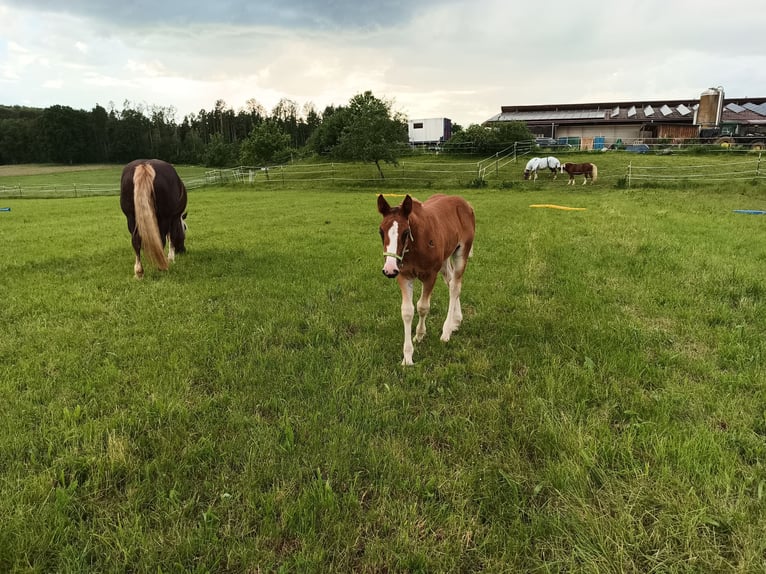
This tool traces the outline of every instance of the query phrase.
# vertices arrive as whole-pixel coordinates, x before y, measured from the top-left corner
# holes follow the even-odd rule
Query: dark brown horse
[[[430,309],[430,299],[437,277],[440,272],[449,288],[450,300],[447,315],[442,329],[441,340],[447,342],[463,321],[460,300],[463,275],[472,249],[475,232],[475,218],[473,209],[468,202],[457,196],[434,195],[422,203],[407,195],[399,206],[391,207],[383,196],[378,195],[378,210],[383,217],[380,230],[385,260],[382,272],[387,277],[397,279],[402,295],[401,314],[404,325],[403,365],[413,365],[413,347],[411,329],[414,316],[413,293],[415,279],[422,281],[422,293],[417,303],[418,319],[415,341],[421,341],[426,333],[425,321]]]
[[[562,171],[569,174],[569,179],[568,184],[575,185],[575,175],[583,175],[584,179],[583,184],[586,184],[588,179],[590,178],[592,184],[596,181],[598,173],[597,166],[591,163],[581,163],[577,164],[573,163],[566,163],[561,166]]]
[[[126,216],[128,228],[132,236],[132,243],[136,256],[134,267],[135,278],[143,278],[144,270],[141,262],[140,253],[142,245],[146,254],[160,270],[167,270],[169,261],[173,261],[176,253],[183,253],[185,249],[187,191],[183,183],[172,165],[160,160],[136,160],[128,164],[122,171],[120,204],[123,212]],[[169,250],[167,258],[164,251],[166,239],[169,239]]]

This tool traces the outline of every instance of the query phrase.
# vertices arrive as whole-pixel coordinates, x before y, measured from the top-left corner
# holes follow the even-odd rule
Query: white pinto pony
[[[553,179],[556,179],[557,173],[561,172],[561,164],[559,160],[553,156],[543,157],[544,158],[536,157],[530,159],[525,168],[524,173],[524,179],[527,180],[531,178],[536,181],[537,177],[537,171],[543,169],[549,169],[553,174]]]

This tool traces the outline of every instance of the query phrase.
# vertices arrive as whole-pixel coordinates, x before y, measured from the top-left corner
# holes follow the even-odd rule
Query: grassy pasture
[[[764,217],[732,213],[732,209],[766,208],[763,184],[703,184],[616,190],[611,184],[626,155],[598,160],[603,183],[573,190],[559,181],[519,182],[518,166],[481,189],[462,189],[456,176],[405,188],[395,181],[208,188],[190,193],[188,252],[164,275],[148,267],[144,281],[132,279],[132,248],[116,197],[0,201],[12,210],[0,215],[0,571],[113,572],[401,571],[406,572],[759,572],[766,566],[766,450]],[[477,210],[477,242],[463,283],[464,324],[447,345],[437,340],[448,302],[443,282],[436,286],[426,340],[416,346],[414,367],[400,367],[402,338],[398,288],[383,276],[375,194],[412,194],[422,199],[442,188],[465,196]],[[531,203],[585,207],[577,212],[528,207]]]

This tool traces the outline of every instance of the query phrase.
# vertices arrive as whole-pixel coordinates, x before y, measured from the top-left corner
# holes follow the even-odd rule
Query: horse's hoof
[[[411,357],[410,358],[404,357],[401,363],[402,366],[410,366],[414,364],[414,363]]]

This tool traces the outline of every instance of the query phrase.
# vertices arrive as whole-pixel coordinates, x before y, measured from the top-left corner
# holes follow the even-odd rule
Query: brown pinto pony
[[[120,202],[122,210],[126,217],[128,228],[132,236],[132,243],[136,256],[134,267],[135,278],[141,279],[144,274],[140,253],[142,245],[146,254],[160,270],[167,270],[169,261],[173,261],[176,253],[185,253],[185,248],[187,192],[185,186],[172,165],[160,160],[136,160],[125,166],[122,173]],[[166,239],[170,242],[169,251],[166,258],[164,251]]]
[[[598,173],[597,166],[591,163],[581,163],[577,164],[573,163],[566,163],[561,166],[562,171],[569,174],[569,178],[568,185],[575,185],[575,175],[583,175],[584,179],[583,184],[586,184],[588,179],[590,178],[592,184],[596,181]]]
[[[402,295],[401,314],[404,325],[403,365],[413,365],[413,347],[411,330],[414,313],[413,299],[414,279],[422,281],[422,293],[417,303],[418,319],[415,340],[420,342],[426,334],[425,321],[430,309],[430,299],[437,277],[440,272],[449,288],[450,301],[447,316],[442,329],[441,340],[446,342],[461,324],[462,316],[460,297],[463,276],[472,248],[475,232],[475,218],[473,209],[468,202],[457,196],[434,195],[422,203],[407,195],[399,206],[391,207],[383,196],[378,195],[378,210],[383,217],[380,229],[385,259],[382,271],[387,278],[397,278]]]

